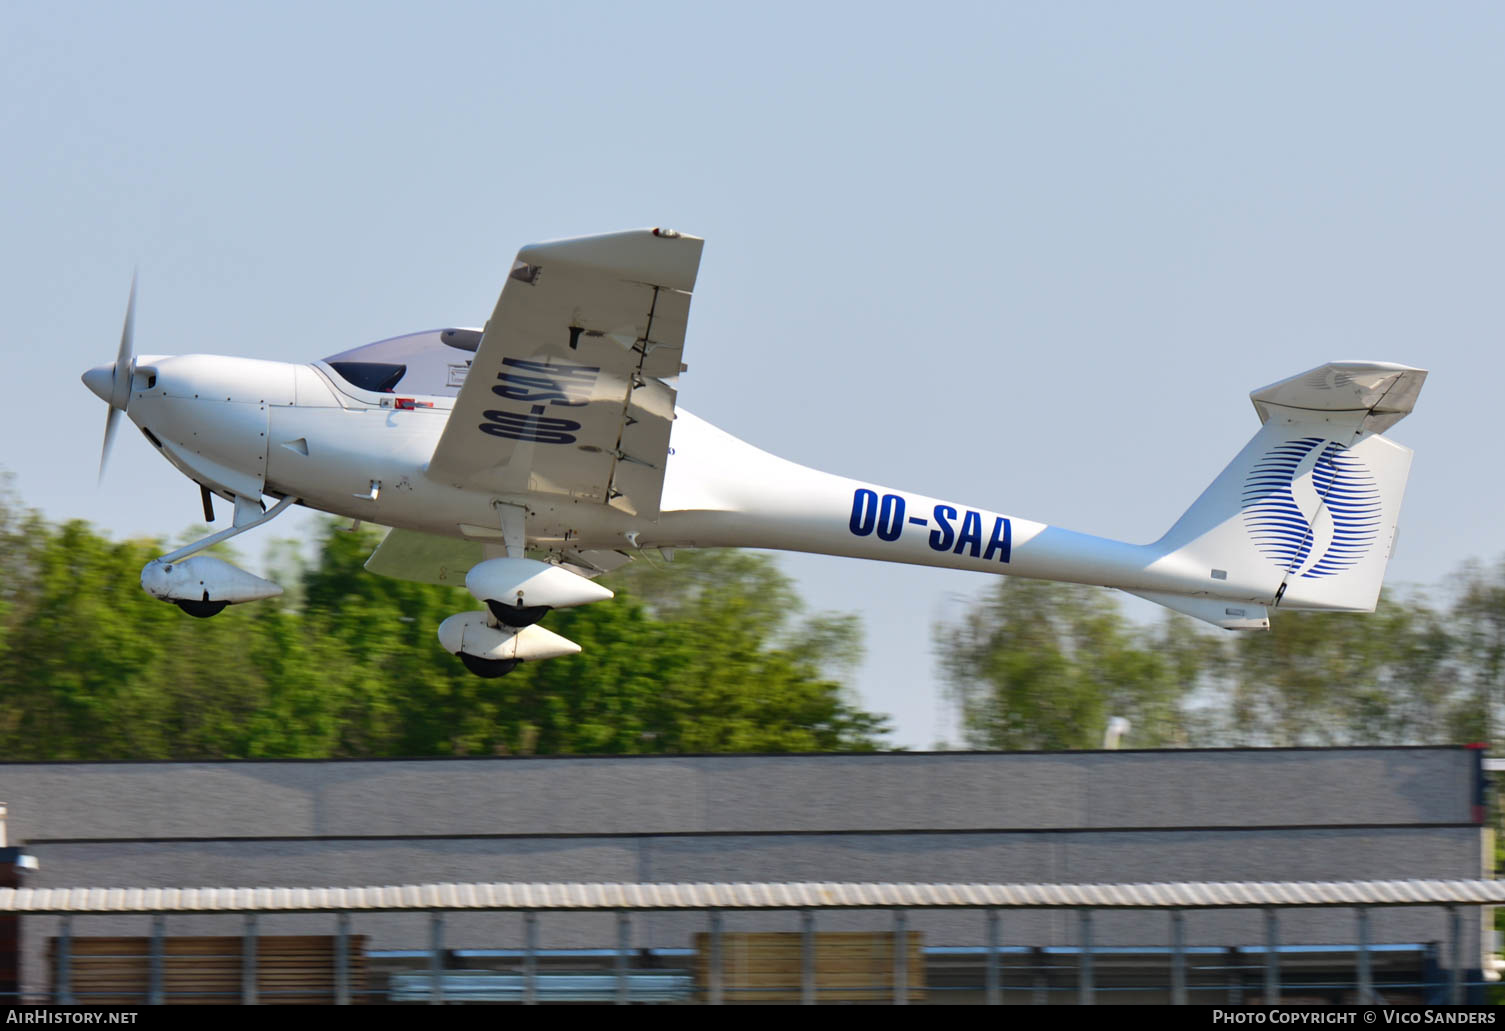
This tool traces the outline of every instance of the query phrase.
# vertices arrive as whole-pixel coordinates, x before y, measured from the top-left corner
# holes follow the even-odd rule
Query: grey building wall
[[[1475,752],[1459,748],[1158,751],[1021,754],[946,753],[815,756],[748,756],[178,763],[0,764],[0,791],[11,805],[12,836],[18,839],[287,836],[729,832],[733,831],[930,830],[1316,826],[1470,823]]]
[[[97,764],[0,764],[0,798],[11,806],[10,836],[41,861],[28,883],[35,886],[338,885],[448,881],[1001,881],[1080,882],[1470,878],[1488,875],[1484,828],[1477,822],[1478,752],[1457,748],[990,754],[923,754]],[[449,947],[515,947],[522,941],[519,917],[468,913],[447,918]],[[1188,944],[1257,944],[1264,939],[1259,913],[1228,911],[1190,914]],[[1448,936],[1441,911],[1400,909],[1374,913],[1375,942],[1440,942]],[[1099,945],[1164,945],[1169,935],[1164,914],[1102,913],[1094,935]],[[1029,945],[1075,944],[1076,922],[1071,913],[1005,913],[1004,940]],[[1336,943],[1354,939],[1351,910],[1289,912],[1281,918],[1286,943]],[[548,914],[540,920],[544,946],[605,946],[615,941],[612,917]],[[422,947],[429,931],[418,915],[361,915],[354,927],[377,949]],[[984,941],[981,914],[929,912],[910,917],[929,944],[970,945]],[[634,917],[635,946],[685,947],[704,919],[677,914]],[[316,917],[265,917],[262,933],[326,933],[333,920]],[[75,934],[146,933],[143,919],[80,918]],[[170,933],[238,933],[234,918],[173,917]],[[734,914],[728,929],[795,929],[796,914]],[[824,929],[888,928],[889,914],[830,914],[819,917]],[[26,929],[32,955],[57,921],[36,919]],[[1468,936],[1479,943],[1479,916],[1468,914]]]

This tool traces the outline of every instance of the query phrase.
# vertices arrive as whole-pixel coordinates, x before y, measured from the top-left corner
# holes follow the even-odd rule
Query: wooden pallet
[[[891,932],[816,932],[814,938],[814,981],[817,1002],[892,1001],[895,988],[895,934]],[[802,934],[795,932],[723,933],[721,943],[723,996],[726,1002],[747,1003],[763,1002],[784,1003],[801,1001]],[[917,1002],[925,1000],[924,968],[921,932],[906,932],[908,1001]],[[710,935],[704,932],[695,935],[695,982],[703,1000],[709,998]]]
[[[162,1000],[168,1004],[232,1004],[241,1002],[243,938],[175,936],[162,938]],[[327,1004],[335,1002],[335,938],[331,936],[267,936],[257,937],[256,974],[257,1002],[264,1004]],[[85,1004],[128,1005],[148,1002],[150,983],[150,937],[77,937],[70,937],[70,982],[73,1001]],[[352,935],[347,938],[347,971],[351,1002],[363,1002],[367,985],[366,935]],[[57,938],[49,938],[47,954],[53,987],[57,986]]]

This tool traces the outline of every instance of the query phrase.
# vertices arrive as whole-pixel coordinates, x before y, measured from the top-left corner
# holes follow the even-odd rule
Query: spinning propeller
[[[133,335],[134,309],[136,293],[136,278],[134,274],[117,358],[113,364],[94,367],[83,374],[82,380],[89,389],[109,404],[98,476],[102,480],[119,414],[126,410],[134,374]]]

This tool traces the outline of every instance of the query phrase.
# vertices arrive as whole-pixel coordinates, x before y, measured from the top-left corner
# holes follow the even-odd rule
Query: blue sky
[[[1258,426],[1247,391],[1331,359],[1378,358],[1432,370],[1416,411],[1390,435],[1418,451],[1389,582],[1441,586],[1463,560],[1499,557],[1504,498],[1492,436],[1505,278],[1505,144],[1499,131],[1505,8],[1489,4],[563,4],[533,5],[261,4],[247,5],[8,4],[1,13],[0,297],[11,391],[0,415],[0,460],[26,501],[55,519],[85,517],[114,534],[174,535],[198,518],[197,492],[132,433],[121,433],[103,486],[94,484],[104,408],[77,380],[84,368],[113,358],[132,268],[141,269],[136,345],[144,353],[205,351],[304,361],[404,331],[485,321],[516,249],[526,241],[667,224],[707,238],[691,320],[680,404],[762,448],[818,468],[1098,534],[1143,542],[1161,534]],[[856,685],[866,706],[895,714],[902,745],[955,738],[931,655],[931,626],[987,586],[982,575],[805,556],[781,559],[813,606],[863,614],[869,653]],[[308,533],[288,518],[262,536]]]

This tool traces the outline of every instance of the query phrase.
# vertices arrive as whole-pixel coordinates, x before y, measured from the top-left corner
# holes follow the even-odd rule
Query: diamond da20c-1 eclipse
[[[612,597],[592,579],[629,561],[639,548],[755,547],[869,558],[1115,587],[1226,629],[1267,629],[1269,608],[1372,611],[1392,546],[1412,452],[1380,435],[1411,410],[1427,373],[1387,362],[1334,362],[1253,392],[1261,426],[1247,445],[1159,541],[1138,546],[819,472],[759,450],[676,407],[676,388],[703,240],[669,230],[647,229],[530,245],[519,252],[485,330],[447,329],[387,339],[304,365],[215,355],[133,356],[134,284],[117,360],[84,373],[83,382],[109,404],[104,451],[123,411],[172,465],[201,486],[206,518],[212,519],[211,493],[233,503],[233,526],[148,563],[140,577],[146,591],[199,617],[280,593],[279,586],[200,551],[269,520],[294,504],[392,528],[365,566],[375,574],[467,588],[483,607],[451,616],[437,630],[443,646],[481,676],[499,676],[519,663],[576,653],[578,646],[537,624],[549,611]]]

